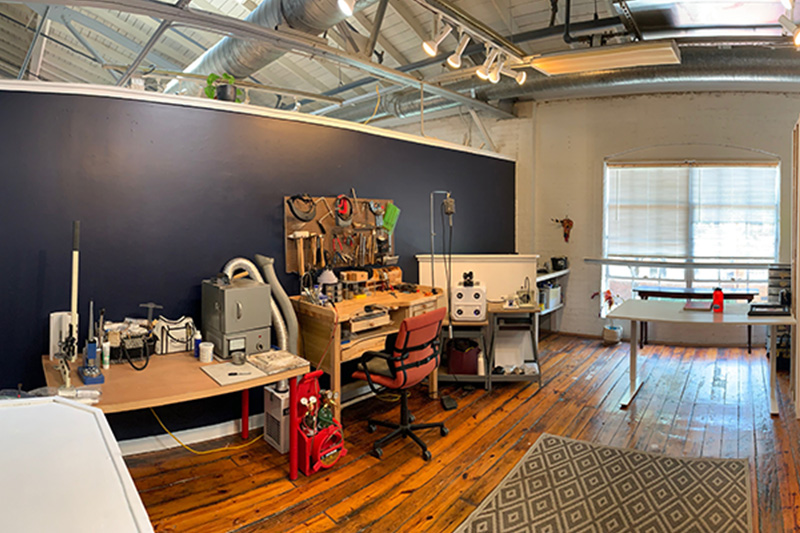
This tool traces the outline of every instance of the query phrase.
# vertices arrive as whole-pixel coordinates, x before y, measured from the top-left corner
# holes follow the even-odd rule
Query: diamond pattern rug
[[[460,533],[602,533],[655,533],[659,532],[690,533],[711,532],[752,533],[752,516],[749,465],[747,459],[678,458],[663,455],[594,444],[544,433],[514,468],[456,531]]]

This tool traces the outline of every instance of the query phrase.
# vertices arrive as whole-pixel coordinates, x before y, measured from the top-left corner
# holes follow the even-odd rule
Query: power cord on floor
[[[152,407],[150,410],[161,427],[176,441],[185,449],[194,454],[199,455],[203,455],[225,451],[243,449],[252,445],[261,440],[262,436],[256,437],[250,441],[239,445],[233,446],[228,445],[224,447],[201,451],[192,448],[184,443],[166,427]]]

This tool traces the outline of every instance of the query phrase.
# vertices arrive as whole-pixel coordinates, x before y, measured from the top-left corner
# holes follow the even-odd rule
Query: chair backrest
[[[433,311],[414,317],[406,318],[402,323],[398,333],[392,354],[394,358],[390,363],[395,373],[395,388],[403,389],[413,386],[421,381],[439,366],[440,356],[440,334],[443,320],[446,314],[446,308],[440,308]]]

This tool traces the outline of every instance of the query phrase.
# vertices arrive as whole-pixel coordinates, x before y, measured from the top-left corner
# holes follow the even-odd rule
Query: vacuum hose
[[[256,266],[248,259],[239,257],[231,259],[224,267],[222,272],[232,279],[235,272],[239,270],[244,270],[251,278],[260,283],[265,283]],[[270,305],[279,349],[283,350],[287,350],[287,329],[280,309],[275,299],[275,293],[277,292],[273,286],[271,286],[272,294]],[[294,317],[296,326],[296,317],[292,316]]]
[[[257,264],[261,267],[267,282],[270,284],[273,298],[277,300],[286,323],[288,338],[288,345],[287,349],[290,353],[298,355],[298,340],[299,332],[298,321],[291,302],[288,296],[277,278],[274,268],[274,258],[270,258],[256,253],[255,259]]]

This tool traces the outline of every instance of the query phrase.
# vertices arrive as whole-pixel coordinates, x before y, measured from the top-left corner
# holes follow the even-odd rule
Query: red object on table
[[[723,312],[724,302],[724,296],[723,292],[721,288],[715,288],[713,293],[712,304],[712,308],[715,313],[719,313]]]

